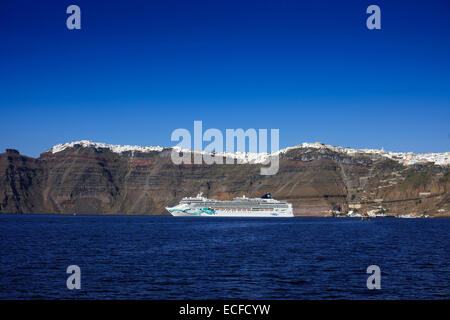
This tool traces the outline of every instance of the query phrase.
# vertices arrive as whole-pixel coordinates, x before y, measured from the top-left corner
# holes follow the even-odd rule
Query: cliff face
[[[115,153],[106,148],[75,146],[58,152],[45,152],[37,159],[26,157],[11,149],[0,155],[0,213],[52,213],[127,214],[166,214],[164,207],[176,204],[182,197],[194,195],[201,191],[210,198],[227,199],[244,195],[256,197],[270,191],[274,198],[287,200],[294,205],[294,215],[329,215],[329,210],[360,208],[368,210],[382,207],[389,213],[408,213],[427,214],[431,216],[450,215],[449,178],[448,167],[429,164],[405,166],[396,161],[374,155],[348,155],[326,149],[302,148],[292,149],[281,155],[279,172],[273,176],[260,176],[260,164],[210,165],[174,165],[170,157],[171,149],[164,149],[160,151]]]

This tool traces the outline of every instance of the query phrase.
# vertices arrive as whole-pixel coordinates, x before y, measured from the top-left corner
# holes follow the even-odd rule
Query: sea
[[[265,299],[450,299],[450,219],[412,219],[378,218],[366,222],[356,218],[228,218],[106,215],[18,215],[2,214],[0,218],[0,299]],[[67,279],[73,275],[66,270],[72,265],[79,266],[79,289],[67,287]],[[376,266],[380,271],[377,277],[379,288],[368,289],[367,281],[373,283],[375,273],[368,266]]]

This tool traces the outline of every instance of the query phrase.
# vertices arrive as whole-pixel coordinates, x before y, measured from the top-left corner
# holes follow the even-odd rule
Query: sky
[[[43,1],[1,0],[0,8],[0,153],[6,148],[16,148],[23,154],[35,157],[56,144],[84,139],[114,144],[174,146],[170,134],[177,128],[193,129],[193,120],[202,120],[204,129],[280,129],[280,148],[296,145],[306,141],[356,148],[383,148],[390,151],[435,152],[450,152],[450,0],[424,1],[391,0],[351,1],[267,1],[227,0],[93,1],[73,0]],[[377,4],[381,10],[381,31],[366,28],[367,6]],[[68,30],[66,8],[74,3],[81,8],[81,30]]]

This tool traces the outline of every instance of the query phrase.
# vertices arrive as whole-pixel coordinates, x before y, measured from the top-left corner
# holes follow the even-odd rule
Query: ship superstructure
[[[194,197],[184,197],[177,206],[165,208],[174,216],[197,216],[220,217],[293,217],[293,213],[292,204],[282,201],[272,199],[270,193],[265,194],[262,198],[249,198],[245,196],[237,197],[232,200],[219,200],[209,199],[205,197],[201,193]]]

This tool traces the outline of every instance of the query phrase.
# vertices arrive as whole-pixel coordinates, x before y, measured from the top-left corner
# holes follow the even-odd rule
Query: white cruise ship
[[[202,192],[195,197],[184,197],[177,206],[165,208],[174,216],[231,217],[294,217],[293,213],[292,204],[282,201],[272,199],[270,193],[265,194],[262,198],[257,198],[237,197],[230,201],[225,201],[210,199],[202,196]]]

